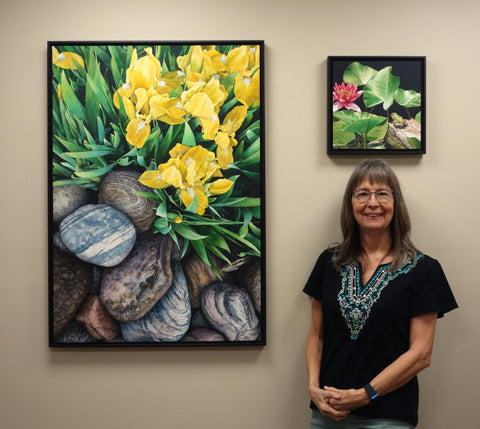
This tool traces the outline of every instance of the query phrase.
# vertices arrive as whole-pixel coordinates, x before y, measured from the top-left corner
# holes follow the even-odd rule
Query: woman
[[[306,357],[312,413],[311,428],[412,428],[417,425],[418,393],[417,373],[429,366],[437,318],[457,307],[456,303],[440,264],[434,259],[419,252],[409,238],[410,224],[407,210],[396,175],[384,160],[363,160],[353,172],[345,191],[341,216],[343,243],[326,250],[321,254],[303,291],[312,297],[311,312],[311,326],[306,349]]]

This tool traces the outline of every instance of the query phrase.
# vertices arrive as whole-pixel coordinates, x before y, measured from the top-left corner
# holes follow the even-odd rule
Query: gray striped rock
[[[222,334],[228,341],[252,341],[258,339],[260,332],[260,324],[251,299],[246,290],[226,282],[218,282],[210,285],[203,289],[201,295],[201,309],[207,321],[214,329]]]
[[[175,342],[181,340],[189,328],[191,316],[191,308],[187,284],[183,271],[179,263],[175,261],[174,266],[174,276],[172,285],[164,296],[147,315],[136,321],[121,323],[120,325],[123,338],[128,342]]]
[[[173,242],[169,236],[147,232],[139,235],[133,249],[125,260],[117,266],[104,269],[100,287],[100,299],[107,310],[114,318],[121,322],[127,322],[139,319],[149,312],[161,297],[165,295],[172,284],[173,275],[171,267],[171,255]]]
[[[111,267],[121,263],[129,253],[135,243],[136,237],[135,227],[126,215],[105,204],[90,204],[81,207],[66,217],[61,223],[59,228],[61,241],[68,249],[80,259],[86,262],[105,267]]]

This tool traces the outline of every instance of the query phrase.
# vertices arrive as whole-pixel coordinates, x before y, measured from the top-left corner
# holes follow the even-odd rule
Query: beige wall
[[[476,0],[406,0],[402,2],[377,1],[276,0],[185,0],[179,1],[71,0],[15,0],[2,3],[0,20],[1,48],[1,108],[0,187],[2,212],[0,226],[1,295],[0,308],[0,426],[5,429],[164,428],[293,429],[306,427],[309,415],[303,352],[309,320],[309,301],[300,291],[321,248],[339,238],[338,211],[340,194],[358,157],[328,157],[325,152],[326,56],[331,55],[427,55],[427,156],[388,157],[402,181],[414,224],[413,237],[418,246],[441,261],[462,308],[439,322],[432,366],[421,377],[420,429],[477,428],[480,345],[478,306],[480,301],[478,243],[480,131],[479,122],[479,79],[480,5]],[[267,259],[267,347],[255,349],[50,350],[47,346],[47,177],[46,40],[180,40],[185,39],[264,39],[266,43]]]

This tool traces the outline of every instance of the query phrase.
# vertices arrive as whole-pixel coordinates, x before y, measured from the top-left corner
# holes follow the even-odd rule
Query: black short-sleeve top
[[[434,312],[440,317],[458,306],[439,261],[419,253],[416,261],[409,260],[396,270],[391,271],[391,264],[380,265],[369,281],[363,286],[360,264],[356,262],[343,266],[338,271],[333,265],[334,251],[326,250],[319,257],[304,289],[304,293],[321,302],[323,315],[323,348],[320,372],[320,387],[329,386],[343,389],[360,388],[370,381],[409,348],[409,334],[410,318],[424,314]],[[418,419],[418,383],[416,377],[404,386],[378,399],[373,403],[355,410],[354,414],[375,418],[383,418],[404,421],[416,426]]]

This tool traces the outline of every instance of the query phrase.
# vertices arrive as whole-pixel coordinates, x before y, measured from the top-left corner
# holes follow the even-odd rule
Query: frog
[[[407,125],[406,121],[403,117],[398,114],[392,111],[391,116],[393,122],[393,126],[396,128],[405,128]]]

